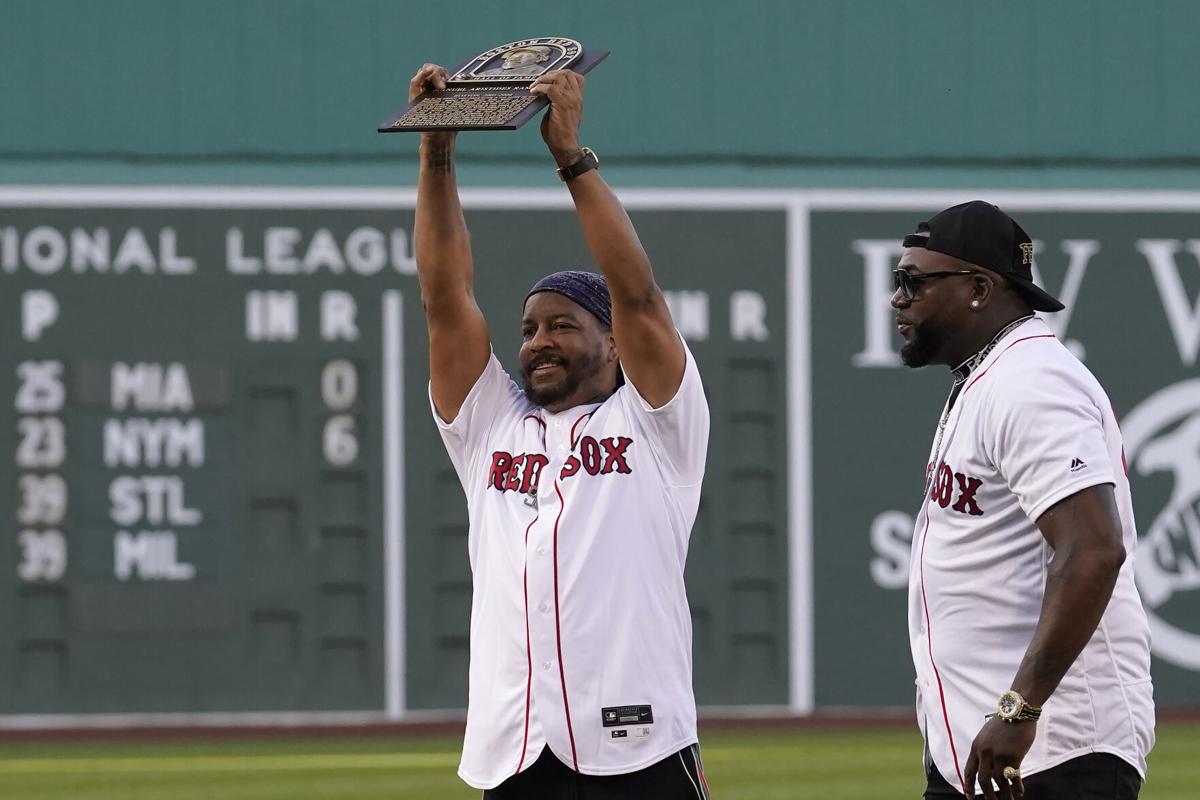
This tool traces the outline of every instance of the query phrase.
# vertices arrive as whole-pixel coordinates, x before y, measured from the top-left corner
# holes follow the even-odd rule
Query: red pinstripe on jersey
[[[929,656],[938,685],[939,697],[943,714],[943,718],[949,741],[957,775],[965,796],[970,797],[974,794],[967,791],[960,767],[952,732],[948,717],[948,713],[941,676],[933,655],[932,640],[932,629],[925,590],[924,569],[924,560],[925,544],[927,540],[929,524],[929,509],[926,508],[926,520],[921,542],[920,563],[921,585],[921,593],[926,625],[926,637]]]
[[[558,572],[558,539],[559,523],[566,504],[556,479],[554,485],[560,504],[559,512],[555,522],[553,535],[554,563],[555,615],[556,636],[560,677],[568,733],[572,750],[572,758],[575,771],[579,771],[576,747],[570,713],[568,695],[565,679],[565,670],[563,662],[560,617],[560,606]]]
[[[543,449],[546,447],[546,423],[537,415],[532,413],[525,416],[522,421],[528,420],[532,419],[540,425],[540,430]]]
[[[514,774],[520,773],[527,750],[530,715],[532,667],[528,607],[528,566],[526,553],[526,562],[523,577],[523,586],[526,636],[527,660],[527,680],[525,709],[523,742],[521,754]],[[527,527],[525,533],[526,551],[527,549],[529,531],[536,522],[540,514],[539,512]]]
[[[571,447],[573,451],[578,442],[576,435],[577,429],[580,424],[591,417],[594,413],[594,411],[590,411],[579,417],[572,426],[570,434]]]

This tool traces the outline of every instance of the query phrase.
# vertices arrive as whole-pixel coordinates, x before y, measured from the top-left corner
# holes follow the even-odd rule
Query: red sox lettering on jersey
[[[929,500],[936,502],[941,508],[952,507],[953,511],[974,516],[981,516],[985,513],[979,506],[975,497],[983,483],[981,479],[955,471],[943,461],[939,466],[934,477],[930,482]],[[957,486],[957,498],[951,506],[951,501],[955,496],[955,486]],[[934,473],[931,464],[926,473]]]
[[[502,492],[511,491],[527,494],[532,490],[536,490],[541,469],[549,462],[545,455],[533,453],[524,453],[516,456],[504,451],[495,451],[492,456],[488,477],[488,486]]]
[[[633,441],[629,436],[609,437],[598,440],[591,436],[583,436],[578,443],[578,454],[572,453],[565,461],[559,475],[559,479],[566,479],[578,473],[581,467],[588,475],[628,474],[632,473],[628,452]],[[487,482],[490,487],[502,492],[515,491],[524,494],[536,492],[541,471],[550,460],[541,453],[523,453],[515,456],[505,451],[498,450],[492,453]]]
[[[1107,752],[1121,757],[1145,774],[1145,756],[1154,742],[1148,624],[1134,584],[1136,533],[1128,482],[1123,468],[1121,435],[1109,401],[1099,383],[1038,318],[1031,318],[1005,335],[970,374],[949,414],[927,468],[928,487],[914,529],[909,585],[909,629],[918,690],[918,710],[927,748],[940,773],[960,787],[972,742],[999,695],[1009,689],[1040,617],[1045,578],[1053,552],[1034,522],[1055,503],[1083,489],[1103,483],[1114,485],[1127,557],[1098,629],[1045,705],[1033,745],[1020,767],[1026,777],[1088,752]]]
[[[622,774],[644,768],[698,741],[691,683],[691,630],[683,574],[691,526],[696,515],[707,447],[709,415],[698,372],[690,352],[677,396],[653,410],[628,383],[605,401],[553,413],[532,404],[493,357],[452,422],[435,418],[468,501],[470,523],[468,546],[473,576],[469,707],[459,776],[475,788],[490,789],[532,764],[546,745],[566,764],[588,775]]]

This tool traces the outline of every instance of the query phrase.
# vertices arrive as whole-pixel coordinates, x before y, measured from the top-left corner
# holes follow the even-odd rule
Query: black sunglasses
[[[910,301],[914,299],[918,289],[918,284],[923,281],[943,277],[959,275],[978,275],[978,272],[969,270],[951,271],[942,271],[922,273],[913,273],[904,268],[893,269],[893,284],[894,290],[900,290],[904,298]]]

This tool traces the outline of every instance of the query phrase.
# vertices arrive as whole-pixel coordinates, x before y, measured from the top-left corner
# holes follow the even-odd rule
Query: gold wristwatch
[[[997,703],[997,709],[996,713],[985,715],[989,719],[995,716],[1007,723],[1014,723],[1024,721],[1035,721],[1039,719],[1043,708],[1028,704],[1021,695],[1014,690],[1008,690],[1000,696]]]

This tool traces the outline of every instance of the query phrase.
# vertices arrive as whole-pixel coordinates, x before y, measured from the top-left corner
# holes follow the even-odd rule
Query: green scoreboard
[[[412,249],[413,192],[369,189],[6,187],[0,195],[0,519],[0,726],[71,725],[97,719],[386,719],[465,706],[471,581],[466,550],[466,503],[430,416],[425,334]],[[909,552],[925,457],[949,381],[944,371],[903,369],[889,299],[900,237],[921,219],[978,192],[633,190],[622,193],[706,385],[713,419],[708,466],[686,574],[693,621],[696,693],[700,705],[813,708],[907,706],[913,701],[905,610]],[[1195,705],[1200,651],[1200,197],[1189,193],[985,192],[1034,234],[1039,279],[1068,306],[1046,321],[1106,386],[1122,424],[1140,539],[1135,572],[1153,629],[1155,694],[1161,705]],[[497,354],[515,375],[521,302],[534,280],[555,269],[591,266],[568,195],[555,190],[464,190],[475,258],[477,290]]]
[[[324,713],[398,717],[410,710],[460,708],[465,702],[470,591],[464,498],[432,423],[427,396],[426,340],[412,254],[412,193],[342,190],[44,188],[0,194],[0,392],[9,410],[0,430],[0,499],[8,542],[0,551],[0,715],[66,721],[94,714]],[[676,317],[703,369],[714,411],[712,493],[704,500],[689,566],[700,680],[714,704],[788,702],[786,462],[786,209],[774,199],[728,200],[634,194],[629,202]],[[480,297],[501,360],[515,364],[522,297],[545,272],[590,263],[568,197],[561,189],[551,192],[466,192]]]

